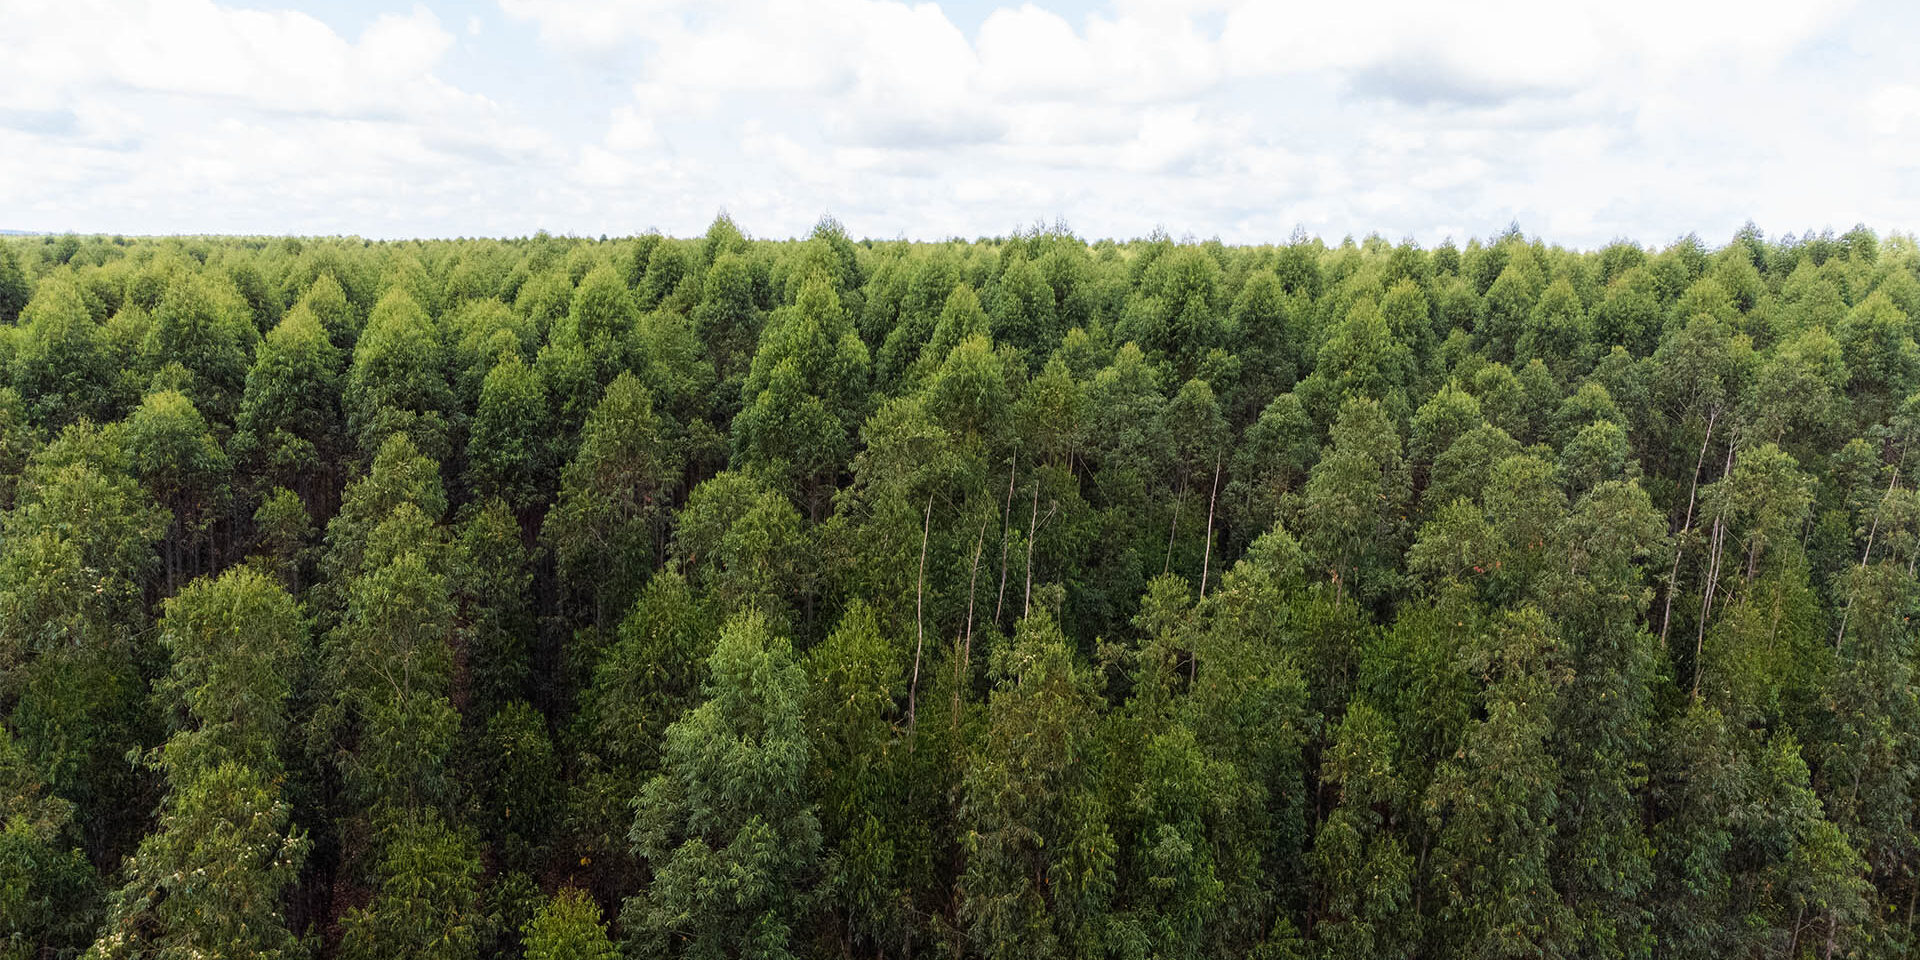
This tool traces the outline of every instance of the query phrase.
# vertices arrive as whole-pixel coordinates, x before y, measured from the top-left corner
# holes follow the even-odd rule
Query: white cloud
[[[1886,0],[1608,0],[1279,4],[1260,0],[1121,0],[1070,10],[1056,0],[1011,3],[964,22],[934,3],[911,0],[498,0],[504,30],[461,7],[448,29],[430,7],[401,5],[348,32],[296,10],[236,10],[208,0],[14,0],[0,45],[0,207],[40,228],[352,230],[374,234],[524,232],[540,226],[597,234],[653,226],[693,233],[721,208],[766,235],[800,233],[824,210],[875,236],[981,234],[1061,214],[1090,234],[1139,234],[1155,225],[1242,240],[1283,239],[1296,222],[1332,235],[1376,229],[1392,237],[1495,231],[1511,219],[1570,243],[1599,243],[1621,233],[1656,242],[1693,228],[1712,238],[1751,215],[1776,231],[1866,219],[1887,227],[1920,227],[1920,196],[1905,188],[1920,141],[1920,76],[1897,43],[1915,28],[1915,13]]]
[[[8,155],[26,163],[0,179],[0,207],[23,212],[26,227],[128,230],[393,230],[421,209],[442,209],[472,190],[472,168],[510,167],[538,157],[543,148],[538,132],[511,121],[496,103],[448,84],[436,72],[456,40],[426,6],[380,14],[351,42],[304,12],[236,10],[202,0],[149,0],[139,3],[68,0],[57,3],[25,3],[10,11],[8,32],[0,35],[0,86],[21,92],[18,103],[69,122],[4,129]]]

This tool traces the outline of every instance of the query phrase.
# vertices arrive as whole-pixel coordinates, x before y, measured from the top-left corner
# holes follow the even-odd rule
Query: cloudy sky
[[[1623,236],[1659,244],[1692,230],[1718,244],[1750,218],[1771,235],[1865,222],[1883,231],[1920,229],[1920,63],[1902,45],[1920,34],[1916,5],[1835,0],[1712,0],[1260,2],[1229,0],[902,3],[885,0],[504,0],[485,2],[115,0],[0,0],[0,228],[54,231],[358,234],[373,237],[698,232],[723,209],[755,236],[790,237],[830,211],[860,236],[971,237],[1062,218],[1084,237],[1137,236],[1153,229],[1235,241],[1281,240],[1298,226],[1330,238],[1374,232],[1429,242],[1495,233],[1510,221],[1556,242],[1590,247]]]

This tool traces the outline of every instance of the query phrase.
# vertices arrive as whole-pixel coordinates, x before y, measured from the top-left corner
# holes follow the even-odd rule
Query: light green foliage
[[[346,450],[339,391],[342,359],[317,316],[302,302],[265,336],[248,373],[230,447],[235,459],[291,487],[313,490],[313,474],[331,474],[338,469],[335,462]]]
[[[306,626],[291,596],[277,583],[250,567],[235,567],[217,578],[201,578],[167,601],[159,625],[161,640],[174,664],[161,689],[185,712],[182,728],[165,750],[168,764],[192,767],[230,760],[255,769],[272,770],[278,766],[277,750],[290,725],[285,705],[308,652]]]
[[[200,567],[195,556],[206,541],[207,526],[225,505],[229,460],[209,430],[206,420],[188,397],[174,390],[151,393],[129,417],[124,428],[124,438],[133,468],[157,503],[169,511],[174,522],[166,546],[170,586],[183,567],[190,570]]]
[[[756,608],[774,615],[785,609],[802,585],[807,563],[807,541],[800,514],[786,498],[752,477],[729,471],[707,480],[689,495],[675,534],[674,551],[690,581],[698,584],[724,615]]]
[[[486,374],[470,429],[467,451],[469,480],[477,496],[501,498],[516,508],[525,509],[544,501],[552,472],[551,457],[552,438],[547,395],[538,371],[522,361],[517,354],[509,354]]]
[[[612,268],[604,265],[589,271],[574,290],[567,314],[553,328],[551,336],[555,341],[578,343],[592,360],[598,381],[607,384],[625,365],[624,347],[636,323],[636,311],[625,284]]]
[[[750,361],[763,319],[755,301],[753,279],[748,261],[738,252],[726,251],[714,259],[705,274],[701,300],[692,315],[695,328],[722,381],[727,382],[742,378]]]
[[[600,918],[600,909],[581,889],[569,887],[554,895],[523,928],[523,956],[528,960],[612,960],[618,954]]]
[[[430,456],[444,460],[450,448],[454,394],[449,383],[444,343],[425,310],[406,291],[396,289],[383,296],[372,312],[356,347],[343,391],[348,430],[355,437],[362,455],[371,455],[393,434],[405,432]]]
[[[36,424],[55,430],[84,417],[98,421],[113,420],[126,399],[117,384],[112,358],[107,351],[102,331],[91,315],[83,291],[66,275],[57,275],[39,284],[18,316],[20,331],[12,346],[11,383],[29,403]]]
[[[330,600],[343,605],[352,581],[361,574],[375,545],[374,535],[381,524],[393,519],[403,507],[412,507],[410,515],[430,524],[442,519],[448,505],[437,463],[420,453],[408,434],[396,434],[384,441],[368,472],[350,483],[344,493],[339,511],[329,522],[327,530],[327,552],[321,565]]]
[[[339,746],[339,764],[350,789],[366,804],[402,808],[443,800],[448,790],[444,765],[459,720],[449,699],[453,665],[449,637],[453,611],[445,580],[420,553],[408,552],[362,574],[353,582],[344,619],[326,641],[328,682],[335,692],[334,724],[330,739]]]
[[[471,960],[476,957],[483,919],[479,911],[478,878],[482,864],[470,841],[432,814],[402,820],[390,828],[378,869],[378,886],[371,904],[348,911],[342,921],[344,930],[338,955],[349,960],[376,960],[402,956],[424,960]]]
[[[0,957],[23,960],[79,948],[94,935],[98,914],[98,879],[74,840],[72,804],[49,793],[4,727],[0,725]]]
[[[219,420],[230,420],[241,398],[253,350],[260,337],[250,309],[225,276],[184,272],[176,274],[153,311],[153,322],[140,349],[148,370],[156,370],[166,364],[179,363],[191,376],[182,388],[197,405]]]

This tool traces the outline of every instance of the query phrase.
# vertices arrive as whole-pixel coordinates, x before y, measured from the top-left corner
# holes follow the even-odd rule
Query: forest
[[[1056,223],[967,242],[857,241],[829,217],[802,239],[755,239],[722,214],[702,236],[484,239],[0,236],[0,958],[690,958],[1237,958],[1337,960],[1908,957],[1920,939],[1920,692],[1914,615],[1920,597],[1920,243],[1867,229],[1571,250],[1521,232],[1429,247],[1374,237],[1243,246],[1167,236],[1091,243]]]

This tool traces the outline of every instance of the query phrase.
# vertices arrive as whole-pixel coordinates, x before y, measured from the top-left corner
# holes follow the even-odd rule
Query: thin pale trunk
[[[1722,537],[1724,532],[1723,521],[1716,517],[1710,539],[1708,570],[1698,625],[1694,658],[1694,674],[1691,694],[1694,699],[1698,699],[1703,668],[1704,635],[1709,617],[1720,567]]]
[[[1869,533],[1860,563],[1861,569],[1866,566],[1869,558],[1882,508],[1894,490],[1897,483],[1899,464],[1895,463],[1887,492],[1876,506],[1874,517],[1870,525]],[[1841,649],[1850,614],[1852,595],[1850,591],[1847,604],[1843,609],[1843,617],[1836,636],[1836,652]]]
[[[914,730],[916,717],[917,686],[924,644],[924,587],[926,558],[930,532],[930,520],[933,497],[930,493],[923,519],[923,539],[919,562],[919,571],[916,592],[916,647],[910,685],[908,711],[908,725],[909,735]]]
[[[1704,637],[1711,611],[1721,567],[1724,549],[1725,527],[1724,508],[1716,511],[1711,541],[1708,575],[1703,592],[1703,599],[1697,631],[1692,696],[1698,699],[1703,666]],[[1734,450],[1730,444],[1722,478],[1729,477],[1734,460]]]
[[[1030,613],[1034,535],[1037,524],[1038,483],[1036,479],[1034,488],[1032,512],[1030,518],[1030,525],[1026,548],[1026,566],[1025,587],[1022,617],[1023,621]]]
[[[1872,545],[1877,533],[1877,527],[1885,502],[1896,488],[1899,468],[1896,463],[1892,472],[1888,489],[1880,502],[1876,504],[1875,514],[1870,525],[1869,533],[1860,563],[1863,568],[1869,560]]]
[[[971,640],[973,629],[975,605],[975,588],[980,558],[984,544],[984,534],[988,521],[984,518],[977,539],[970,572],[968,609],[962,639],[960,655],[956,660],[955,671],[954,708],[952,718],[953,724],[957,726],[960,710],[961,691],[964,685],[965,671],[970,670],[971,658]]]
[[[1174,546],[1178,522],[1184,500],[1185,487],[1183,482],[1181,490],[1177,493],[1165,558],[1163,562],[1163,575],[1169,571],[1170,567],[1171,554]]]
[[[1000,625],[1007,580],[1007,556],[1010,543],[1010,507],[1015,485],[1017,466],[1017,450],[1013,456],[1010,464],[1008,493],[1003,511],[1002,551],[1000,561],[1000,579],[994,617],[996,627]]]
[[[1221,473],[1221,459],[1216,456],[1216,469],[1210,495],[1205,548],[1203,555],[1203,568],[1198,597],[1204,601],[1210,570],[1210,560],[1215,512],[1217,502],[1218,486]]]
[[[1690,530],[1693,511],[1696,501],[1700,472],[1704,463],[1704,457],[1710,443],[1718,412],[1717,408],[1709,414],[1706,433],[1698,456],[1690,490],[1689,500],[1680,534],[1676,539],[1675,553],[1667,585],[1660,636],[1663,647],[1668,638],[1671,618],[1673,595],[1677,588],[1677,579],[1686,536]]]

